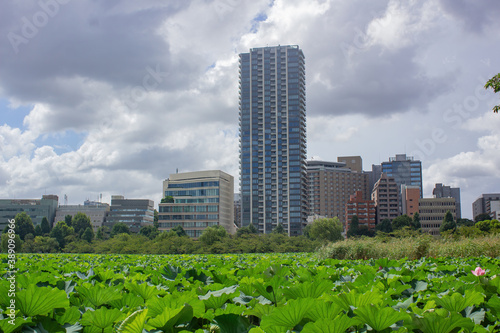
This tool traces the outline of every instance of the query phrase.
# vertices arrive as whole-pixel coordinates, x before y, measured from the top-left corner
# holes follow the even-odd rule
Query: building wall
[[[489,194],[482,194],[479,198],[474,201],[472,205],[473,215],[473,220],[477,215],[485,213],[491,215],[492,210],[491,209],[490,201],[496,201],[500,200],[500,193],[491,193]]]
[[[398,186],[394,179],[394,177],[390,177],[383,173],[380,178],[375,184],[372,194],[372,199],[374,202],[376,209],[376,223],[378,224],[385,219],[389,219],[391,221],[396,217],[400,215],[399,211],[399,207],[400,197]]]
[[[362,160],[361,156],[343,156],[337,158],[337,162],[341,162],[346,164],[346,167],[350,169],[353,172],[363,173],[362,166]]]
[[[457,219],[461,219],[461,207],[460,188],[453,188],[449,186],[444,185],[440,183],[436,183],[434,188],[433,191],[433,196],[436,198],[440,198],[451,197],[455,198],[456,206],[456,213]]]
[[[402,197],[402,209],[403,207],[402,213],[407,215],[411,217],[417,212],[419,212],[420,187],[416,186],[410,186],[402,185],[401,191]]]
[[[9,219],[14,219],[17,214],[23,212],[30,216],[34,226],[40,225],[44,217],[46,217],[50,225],[53,225],[57,207],[58,207],[58,196],[54,195],[43,195],[41,199],[0,199],[0,234],[7,225]]]
[[[440,234],[439,230],[441,226],[443,220],[447,211],[450,211],[456,221],[456,204],[454,198],[421,198],[419,201],[419,213],[422,232],[429,233],[433,235],[438,235]]]
[[[110,208],[109,204],[105,203],[99,203],[99,205],[62,205],[57,208],[56,212],[55,223],[65,220],[65,216],[68,215],[74,216],[80,212],[88,216],[92,224],[94,232],[97,232],[98,228],[101,227],[106,220],[107,215],[109,214]]]
[[[177,226],[181,226],[190,237],[199,237],[206,228],[210,226],[219,225],[223,226],[230,234],[234,234],[236,230],[234,223],[234,178],[228,174],[221,171],[204,171],[173,174],[163,183],[163,190],[164,196],[170,196],[174,197],[174,203],[159,203],[159,229],[163,231],[167,231]]]
[[[131,233],[138,233],[141,227],[154,225],[154,201],[147,199],[126,199],[122,196],[118,195],[112,195],[111,202],[110,211],[103,225],[107,227],[111,230],[116,223],[125,223],[129,228]]]
[[[375,205],[373,200],[366,200],[364,199],[362,191],[356,191],[354,195],[351,195],[348,201],[345,206],[345,229],[346,233],[349,229],[349,226],[353,216],[356,215],[359,221],[359,226],[366,226],[370,230],[374,230],[376,225],[376,212]]]
[[[254,48],[248,53],[240,54],[239,68],[240,72],[240,191],[242,198],[242,227],[253,223],[261,233],[270,233],[280,222],[290,235],[300,235],[307,219],[306,139],[305,59],[302,51],[297,45]]]
[[[383,162],[381,165],[382,169],[381,171],[386,174],[390,177],[394,177],[394,179],[398,186],[398,191],[402,190],[401,189],[401,185],[409,185],[416,186],[420,187],[420,195],[422,199],[423,193],[422,170],[421,161],[417,160],[410,156],[406,156],[406,154],[398,154],[394,157],[389,158],[389,161]],[[400,202],[400,212],[402,212],[402,202]],[[402,197],[400,192],[400,198]]]
[[[370,199],[369,184],[368,175],[364,173],[353,172],[342,162],[308,161],[307,165],[309,204],[309,215],[321,215],[329,218],[338,217],[341,222],[345,221],[345,205],[351,196],[357,191],[361,191],[364,200]]]

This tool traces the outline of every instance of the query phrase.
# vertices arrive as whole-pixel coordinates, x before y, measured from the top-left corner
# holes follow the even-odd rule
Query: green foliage
[[[313,240],[326,241],[335,242],[343,239],[342,234],[343,228],[340,220],[336,217],[332,218],[318,219],[311,223],[310,227],[308,231],[309,238]]]
[[[108,227],[104,226],[102,226],[98,228],[96,235],[96,239],[100,240],[104,240],[108,238],[108,236],[107,235],[109,230]]]
[[[15,217],[15,233],[19,235],[22,241],[25,237],[28,234],[35,234],[34,226],[32,222],[31,217],[25,212],[20,212],[22,213],[18,213]]]
[[[421,228],[420,217],[418,212],[415,212],[413,216],[411,224],[411,228],[414,230],[420,230]]]
[[[254,234],[258,234],[259,232],[257,228],[252,224],[254,223],[251,223],[247,226],[238,228],[236,235],[237,237],[241,237],[243,235]]]
[[[172,196],[165,196],[165,197],[161,199],[161,203],[174,203],[174,197]]]
[[[73,217],[72,215],[66,215],[64,221],[65,222],[67,226],[72,227],[73,227],[72,223]]]
[[[407,257],[397,260],[384,258],[352,261],[320,258],[312,254],[181,255],[166,256],[136,255],[111,255],[19,254],[17,263],[16,320],[15,325],[6,325],[5,313],[0,315],[0,329],[4,332],[169,332],[339,332],[496,332],[500,322],[500,258],[487,257],[447,258],[432,258],[432,247],[428,257],[412,261]],[[9,282],[0,279],[0,308],[5,309],[10,302],[8,295]],[[268,238],[272,240],[289,239],[286,235],[270,234],[266,235],[246,235],[236,240]],[[470,272],[479,266],[486,271],[485,276],[477,277]],[[132,241],[134,237],[122,233],[110,241],[121,239]],[[357,239],[332,244],[347,243],[352,246],[365,240]],[[0,271],[6,271],[7,261],[0,257]],[[184,240],[173,235],[162,240]],[[378,240],[370,238],[371,245]],[[135,236],[145,241],[146,237]]]
[[[49,223],[47,218],[45,217],[44,216],[41,222],[41,232],[42,232],[40,236],[42,235],[49,234],[51,230],[51,227]]]
[[[170,230],[175,233],[178,237],[186,237],[188,236],[186,232],[185,231],[182,226],[179,225],[175,227]]]
[[[392,219],[392,228],[395,232],[397,230],[402,229],[405,227],[412,227],[413,222],[412,218],[405,214]]]
[[[442,233],[450,230],[453,231],[456,229],[456,224],[450,211],[448,210],[445,215],[445,217],[444,217],[440,228],[440,232]]]
[[[272,233],[277,234],[287,234],[287,233],[282,224],[283,223],[278,223],[278,224],[272,231]],[[253,224],[252,225],[253,227]]]
[[[8,232],[4,232],[1,236],[1,244],[2,252],[4,253],[8,253],[9,247],[9,241],[10,237]],[[16,253],[21,252],[22,247],[23,243],[21,239],[18,234],[14,234],[14,246],[15,244],[14,250]]]
[[[353,237],[358,235],[359,233],[359,219],[357,215],[353,215],[349,224],[347,232],[347,237]]]
[[[81,239],[87,241],[89,243],[91,243],[94,238],[94,233],[92,228],[91,227],[87,227],[82,235]]]
[[[42,236],[43,232],[42,234],[42,229],[40,225],[38,225],[35,227],[35,231],[34,235],[37,236]]]
[[[496,233],[500,232],[500,223],[498,220],[494,219],[492,220],[484,220],[477,223],[475,225],[476,228],[486,233]]]
[[[57,240],[53,238],[42,236],[36,236],[33,240],[25,241],[22,247],[22,252],[27,253],[55,253],[59,247]]]
[[[149,238],[150,239],[154,239],[159,233],[158,229],[155,227],[150,225],[148,226],[140,227],[139,234]]]
[[[119,223],[114,224],[111,231],[111,237],[113,237],[120,234],[130,234],[130,231],[128,225],[124,223],[119,222]]]
[[[71,225],[74,229],[75,234],[80,235],[84,233],[87,228],[88,228],[92,229],[92,225],[90,219],[86,214],[79,212],[73,216]]]
[[[484,220],[490,220],[491,218],[489,214],[485,213],[481,213],[474,217],[474,220],[476,223]]]
[[[216,226],[207,227],[203,232],[199,239],[200,241],[206,245],[212,245],[216,242],[220,241],[226,237],[228,237],[228,234],[225,228],[219,225],[214,225]]]
[[[65,221],[58,221],[56,225],[51,231],[50,233],[50,237],[56,239],[58,243],[60,248],[63,248],[66,244],[66,237],[70,236],[74,234],[74,230],[73,228],[68,226]]]
[[[379,231],[386,233],[389,233],[393,231],[391,220],[387,219],[383,219],[380,223],[376,225],[376,230]]]
[[[500,90],[500,73],[491,78],[491,79],[487,81],[484,87],[485,89],[492,88],[495,93],[499,92]],[[496,113],[498,113],[500,109],[500,105],[497,105],[493,107],[493,111]]]

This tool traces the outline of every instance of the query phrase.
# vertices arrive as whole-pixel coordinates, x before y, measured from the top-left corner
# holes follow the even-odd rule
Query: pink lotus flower
[[[485,274],[485,270],[479,267],[476,267],[476,269],[471,271],[473,275],[478,276],[486,275]]]

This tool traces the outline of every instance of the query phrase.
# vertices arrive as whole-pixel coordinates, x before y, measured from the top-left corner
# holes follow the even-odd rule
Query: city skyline
[[[424,197],[430,197],[435,183],[461,188],[463,216],[470,218],[472,202],[484,193],[498,193],[500,188],[500,116],[490,111],[500,97],[484,87],[485,82],[500,71],[500,58],[492,56],[500,50],[499,22],[500,2],[491,0],[459,3],[447,0],[428,0],[416,3],[403,3],[389,0],[372,3],[361,1],[268,1],[238,2],[230,0],[167,2],[151,0],[140,3],[42,0],[0,3],[0,198],[39,198],[44,194],[68,195],[68,203],[75,204],[103,195],[103,201],[109,202],[112,194],[122,194],[128,197],[161,200],[161,182],[175,171],[222,170],[238,178],[238,55],[252,48],[273,45],[300,45],[306,56],[308,159],[335,161],[338,156],[361,155],[366,169],[397,154],[406,154],[422,161]]]

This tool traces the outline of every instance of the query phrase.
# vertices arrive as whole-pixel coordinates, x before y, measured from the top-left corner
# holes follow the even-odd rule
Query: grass
[[[377,258],[399,259],[403,258],[414,259],[418,259],[424,257],[468,257],[475,256],[500,257],[500,235],[496,234],[474,238],[465,238],[457,240],[451,239],[435,239],[431,236],[427,235],[421,235],[413,237],[393,238],[388,237],[382,238],[370,238],[350,239],[329,244],[322,247],[319,251],[319,256],[323,258],[346,259],[351,260]]]

